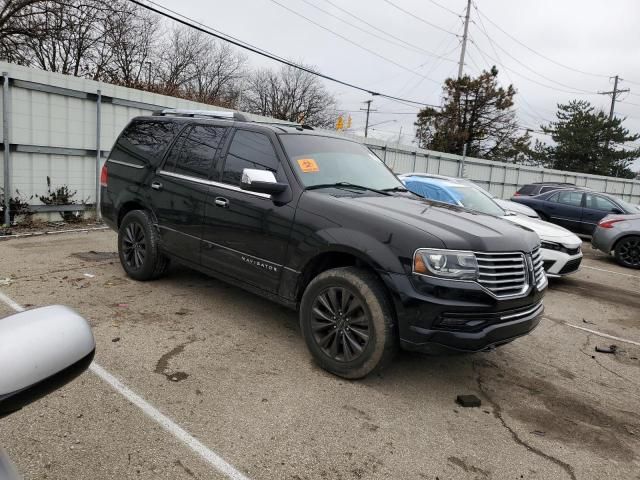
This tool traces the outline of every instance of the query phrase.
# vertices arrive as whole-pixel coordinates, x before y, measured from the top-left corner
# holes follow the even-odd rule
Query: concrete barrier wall
[[[0,94],[0,121],[4,128],[3,110],[7,111],[9,148],[9,191],[13,193],[18,190],[27,197],[46,193],[46,176],[51,177],[52,186],[68,185],[70,189],[78,191],[76,199],[94,203],[96,198],[97,173],[119,133],[131,118],[162,108],[177,108],[211,110],[226,110],[218,107],[85,79],[0,62],[0,72],[7,73],[2,85],[7,101],[6,108]],[[464,161],[460,156],[419,149],[407,145],[387,143],[378,139],[358,137],[344,134],[367,145],[397,173],[424,172],[453,176],[462,174],[502,198],[509,198],[521,184],[543,181],[570,182],[602,192],[610,193],[636,204],[640,203],[640,182],[636,181],[531,167],[467,157]],[[0,161],[0,186],[5,185],[4,161]],[[2,133],[2,150],[8,147]],[[262,117],[250,115],[252,119],[266,120]],[[37,198],[30,202],[38,205]]]

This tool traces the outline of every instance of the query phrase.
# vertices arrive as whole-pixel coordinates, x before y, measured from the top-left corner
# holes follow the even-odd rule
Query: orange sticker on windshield
[[[298,159],[297,161],[301,170],[305,173],[309,173],[318,172],[319,168],[315,160],[307,158],[308,159]]]

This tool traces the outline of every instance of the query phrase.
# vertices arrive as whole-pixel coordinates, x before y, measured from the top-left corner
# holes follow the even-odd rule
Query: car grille
[[[475,252],[479,270],[478,282],[497,297],[506,297],[520,295],[526,292],[531,283],[531,274],[535,284],[540,288],[544,287],[546,280],[540,249],[536,248],[529,257],[519,252],[493,253],[487,253]]]
[[[527,288],[529,284],[529,275],[524,255],[518,252],[500,253],[481,253],[475,252],[478,264],[479,272],[478,282],[484,287],[498,297],[502,297],[518,295],[524,292]]]
[[[582,258],[579,258],[568,261],[565,265],[559,272],[560,275],[568,274],[574,272],[578,270],[580,266]]]

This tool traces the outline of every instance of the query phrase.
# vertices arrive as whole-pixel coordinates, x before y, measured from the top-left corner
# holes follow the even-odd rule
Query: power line
[[[437,6],[442,9],[443,9],[459,17],[461,16],[459,13],[439,3],[434,0],[429,0],[430,2],[431,3]]]
[[[486,57],[492,60],[496,65],[500,64],[504,69],[510,71],[516,75],[525,79],[540,86],[556,91],[576,95],[598,95],[597,92],[591,93],[586,93],[583,91],[567,90],[543,83],[531,78],[512,68],[508,67],[501,62],[492,57],[481,49],[480,48],[475,41],[471,40],[472,45],[473,44],[483,57]]]
[[[566,69],[583,74],[592,76],[597,77],[602,77],[607,78],[610,76],[602,74],[589,72],[585,71],[566,65],[551,58],[535,50],[522,42],[512,35],[507,32],[483,13],[476,7],[478,13],[499,30],[514,41],[535,54],[546,60]]]
[[[478,14],[478,19],[480,23],[480,27],[483,32],[489,41],[491,47],[497,59],[502,67],[503,63],[496,49],[496,45],[488,33],[483,21],[481,17]],[[548,121],[536,111],[521,93],[519,97],[525,106],[532,112],[534,116],[543,121]],[[511,84],[515,84],[514,83],[507,70],[505,74],[511,83]],[[477,13],[479,13],[477,6],[474,1],[473,5]]]
[[[501,46],[491,38],[479,14],[478,19],[480,23],[480,30],[487,38],[498,60],[500,60],[496,48],[500,49],[503,53],[529,71],[539,76],[544,79],[560,86],[588,94],[594,94],[598,92],[586,90],[559,82],[536,71],[514,56],[507,50]],[[474,1],[473,6],[477,13],[480,14],[480,13],[478,8]]]
[[[425,77],[417,72],[403,65],[376,52],[353,41],[339,33],[336,32],[320,24],[300,13],[282,4],[276,0],[269,0],[273,3],[295,15],[330,33],[355,46],[367,52],[392,64],[402,69],[435,83],[440,83],[439,81]]]
[[[400,39],[378,28],[373,29],[377,30],[392,38],[396,39],[398,41],[391,40],[358,26],[316,5],[312,2],[308,0],[302,0],[303,2],[327,15],[340,21],[356,29],[374,37],[402,48],[416,52],[422,53],[429,56],[437,58],[441,58],[441,56],[433,52],[426,50],[419,46]],[[330,1],[329,3],[333,5]],[[372,28],[374,27],[368,25]]]
[[[439,108],[439,107],[423,102],[398,97],[378,92],[335,78],[312,69],[285,59],[265,50],[221,32],[149,0],[146,1],[167,11],[163,11],[137,0],[129,0],[130,2],[150,11],[184,25],[229,43],[246,50],[299,70],[338,84],[376,96],[417,105],[429,106]]]
[[[438,25],[428,21],[421,17],[409,11],[402,8],[389,0],[382,0],[386,3],[417,20],[434,28],[444,32],[456,36],[460,36],[456,33],[448,30]]]
[[[329,4],[340,11],[357,20],[373,29],[382,33],[404,44],[412,47],[417,48],[424,52],[428,52],[427,51],[411,43],[407,42],[401,38],[394,35],[370,23],[351,12],[343,8],[330,0],[324,0]],[[441,58],[444,60],[455,62],[455,60],[450,59],[446,58],[446,59],[441,56],[436,55],[436,58]]]

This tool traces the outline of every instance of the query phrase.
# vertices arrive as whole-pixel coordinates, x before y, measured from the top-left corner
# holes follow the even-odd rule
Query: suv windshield
[[[351,141],[328,137],[305,135],[286,134],[280,136],[283,146],[292,163],[293,167],[306,188],[324,185],[345,185],[350,184],[374,190],[404,190],[404,186],[379,158],[361,144]]]

